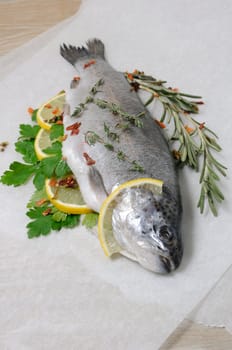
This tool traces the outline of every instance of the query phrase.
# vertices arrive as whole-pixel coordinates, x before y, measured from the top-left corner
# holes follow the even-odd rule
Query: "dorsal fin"
[[[90,57],[95,58],[99,57],[103,59],[104,59],[104,45],[102,41],[98,39],[95,38],[87,41],[87,47],[81,46],[83,47],[77,47],[70,45],[63,44],[60,48],[60,53],[67,61],[73,65],[80,59],[86,57]]]

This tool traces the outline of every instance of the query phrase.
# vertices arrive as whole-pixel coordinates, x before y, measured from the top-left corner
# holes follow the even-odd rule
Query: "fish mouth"
[[[176,253],[176,254],[169,257],[165,256],[160,256],[160,260],[163,266],[166,273],[169,273],[177,269],[179,266],[181,262],[182,256],[182,252],[178,253]]]

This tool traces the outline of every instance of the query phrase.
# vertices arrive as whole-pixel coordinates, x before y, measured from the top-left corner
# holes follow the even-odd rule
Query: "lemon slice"
[[[34,146],[35,152],[38,159],[39,160],[41,160],[50,156],[52,156],[42,151],[52,145],[50,138],[50,132],[47,130],[41,128],[37,134],[35,139]]]
[[[57,181],[54,179],[46,179],[45,183],[45,187],[47,195],[52,204],[58,209],[63,212],[70,214],[86,214],[92,212],[92,211],[93,210],[86,206],[86,205],[81,194],[79,187],[73,187],[75,188],[70,187],[60,186],[53,185],[52,183]]]
[[[105,200],[102,205],[100,212],[98,223],[98,236],[102,247],[106,255],[110,256],[116,253],[118,253],[122,250],[120,246],[117,242],[114,237],[112,225],[112,217],[113,211],[116,205],[116,201],[124,189],[133,188],[137,188],[135,187],[147,189],[151,191],[156,195],[160,195],[162,193],[162,189],[163,181],[155,179],[149,178],[140,178],[133,180],[129,181],[118,186]]]
[[[61,92],[61,93],[55,96],[45,103],[38,109],[37,114],[37,122],[42,129],[48,130],[50,129],[52,125],[52,121],[56,116],[60,116],[63,111],[63,107],[65,100],[65,92]]]

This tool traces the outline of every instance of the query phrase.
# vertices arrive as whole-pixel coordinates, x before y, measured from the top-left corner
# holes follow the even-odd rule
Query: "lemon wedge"
[[[61,92],[42,105],[38,110],[37,113],[37,122],[41,128],[45,129],[46,130],[50,130],[51,127],[54,119],[55,121],[57,116],[58,119],[59,118],[63,111],[63,107],[65,100],[65,92]]]
[[[135,179],[124,183],[120,185],[106,198],[101,207],[100,212],[98,223],[98,235],[101,246],[107,256],[110,256],[116,253],[118,253],[122,250],[118,243],[114,237],[112,223],[112,217],[113,211],[116,205],[116,201],[122,192],[124,190],[130,188],[137,188],[135,187],[147,189],[151,191],[156,195],[160,195],[162,192],[163,181],[151,178],[138,178],[140,179]]]
[[[41,128],[37,134],[35,139],[34,146],[35,152],[38,159],[39,160],[41,160],[50,156],[52,155],[47,154],[42,150],[44,150],[52,145],[50,138],[50,132],[47,130]]]
[[[78,185],[73,187],[60,186],[58,180],[54,179],[46,179],[45,183],[45,187],[47,195],[51,203],[58,209],[63,212],[70,214],[86,214],[92,212],[92,211],[85,203],[82,196]]]

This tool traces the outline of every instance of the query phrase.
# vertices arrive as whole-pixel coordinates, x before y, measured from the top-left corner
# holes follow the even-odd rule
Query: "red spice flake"
[[[28,110],[27,110],[30,115],[32,115],[34,111],[35,110],[31,107],[29,107]]]
[[[205,122],[201,123],[200,122],[199,128],[200,130],[204,129],[205,125]]]
[[[42,215],[44,216],[48,216],[52,211],[52,209],[50,208],[48,208],[44,211],[43,211]]]
[[[65,178],[60,180],[59,182],[59,186],[70,187],[68,188],[73,188],[77,186],[77,183],[75,178],[71,176],[69,176]]]
[[[67,131],[71,130],[71,135],[78,135],[79,133],[79,129],[81,125],[81,123],[79,122],[77,122],[67,127],[66,128]]]
[[[48,201],[47,200],[47,199],[44,198],[39,200],[35,203],[36,205],[36,206],[40,207],[41,206]]]
[[[95,164],[97,162],[91,158],[85,151],[83,154],[84,159],[85,157],[86,163],[89,167],[90,166]]]
[[[179,151],[175,150],[173,150],[172,153],[174,158],[178,160],[182,159],[181,158],[181,153]]]
[[[73,79],[73,81],[79,81],[80,79],[80,77],[78,76],[74,76]]]
[[[133,74],[129,73],[127,73],[127,76],[129,80],[133,81],[134,77],[133,79]]]
[[[177,92],[179,92],[179,89],[177,88],[172,88],[172,91]]]
[[[51,178],[49,182],[49,185],[52,187],[56,187],[57,185],[57,180],[55,178]]]
[[[196,101],[198,102],[194,102],[199,105],[203,105],[205,103],[202,101]]]
[[[163,122],[158,121],[160,120],[155,120],[155,121],[160,127],[161,128],[163,129],[167,127],[166,126]]]
[[[85,69],[96,63],[96,61],[94,60],[90,60],[90,61],[84,64],[84,69]]]
[[[63,120],[57,120],[56,123],[58,125],[63,125]]]
[[[52,111],[52,114],[56,115],[60,115],[61,113],[60,109],[57,107]]]
[[[48,109],[51,109],[52,107],[53,106],[49,103],[44,106],[44,107]]]
[[[195,129],[190,127],[187,125],[184,126],[184,127],[188,134],[189,134],[193,133]]]

